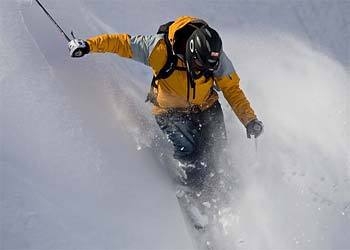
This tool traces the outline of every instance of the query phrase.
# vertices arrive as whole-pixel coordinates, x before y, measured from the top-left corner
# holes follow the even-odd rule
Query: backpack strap
[[[173,50],[169,39],[168,36],[169,26],[175,21],[171,21],[167,23],[160,26],[158,30],[157,34],[163,34],[164,36],[164,41],[166,45],[167,51],[167,59],[165,64],[160,70],[157,75],[154,75],[152,79],[151,84],[150,90],[145,101],[146,102],[150,101],[152,103],[156,105],[156,97],[154,91],[154,89],[158,87],[157,86],[156,81],[160,79],[165,79],[169,77],[174,71],[174,70],[178,68],[177,66],[178,58],[175,54]]]
[[[170,43],[169,39],[167,34],[164,34],[164,40],[166,45],[167,51],[167,60],[165,64],[161,70],[160,70],[156,76],[155,75],[156,80],[161,79],[165,79],[167,78],[172,74],[176,67],[177,66],[178,58],[175,54]]]

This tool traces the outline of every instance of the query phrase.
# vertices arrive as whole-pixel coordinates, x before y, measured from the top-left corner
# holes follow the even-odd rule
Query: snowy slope
[[[66,48],[59,52],[53,47],[55,42],[49,39],[42,41],[46,34],[37,36],[30,26],[38,25],[45,28],[53,28],[44,16],[41,20],[42,12],[35,13],[36,19],[26,20],[17,9],[6,3],[1,9],[1,56],[1,113],[1,167],[0,180],[1,194],[0,221],[1,225],[0,242],[0,249],[177,249],[186,249],[191,247],[191,242],[184,229],[185,225],[167,175],[157,166],[157,162],[148,151],[137,151],[137,146],[133,134],[128,134],[120,123],[119,108],[114,101],[114,91],[103,73],[99,72],[96,62],[81,62],[85,66],[75,67],[79,62],[73,62],[66,55]],[[66,44],[59,36],[55,38],[58,44]],[[124,82],[130,82],[125,76]],[[41,25],[42,21],[49,25]]]
[[[92,55],[76,60],[69,58],[65,41],[37,6],[9,0],[0,0],[0,146],[0,249],[191,249],[191,243],[166,173],[149,146],[159,132],[150,114],[150,107],[143,102],[150,78],[150,71],[142,65],[110,55]],[[265,133],[258,143],[257,152],[253,141],[246,140],[244,129],[222,98],[230,141],[228,149],[232,154],[231,163],[239,181],[239,186],[235,193],[234,214],[223,218],[229,236],[235,243],[232,249],[349,249],[350,209],[350,156],[348,150],[350,142],[349,73],[349,27],[350,5],[348,1],[190,1],[181,0],[174,3],[167,1],[91,1],[45,0],[45,4],[65,30],[73,29],[78,37],[84,38],[103,32],[127,32],[133,34],[148,34],[154,32],[159,24],[179,15],[187,14],[200,16],[208,20],[222,34],[225,50],[232,60],[241,78],[242,86],[259,116],[265,122]]]

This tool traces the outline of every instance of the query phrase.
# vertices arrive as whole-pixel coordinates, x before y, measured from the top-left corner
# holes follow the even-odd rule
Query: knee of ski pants
[[[199,134],[195,129],[191,128],[191,125],[183,120],[179,120],[175,118],[173,119],[168,117],[160,116],[156,116],[156,120],[161,129],[166,135],[169,141],[173,144],[174,148],[174,158],[179,160],[183,162],[191,162],[196,160],[196,150],[198,142]]]
[[[175,126],[175,128],[172,128],[166,131],[166,133],[168,138],[172,143],[174,147],[174,158],[179,160],[183,162],[191,162],[195,160],[196,144],[196,140],[195,142],[194,137],[195,131],[190,131],[193,133],[191,133],[181,126]]]
[[[183,162],[191,162],[195,160],[195,145],[187,138],[181,136],[183,135],[178,135],[180,136],[176,136],[172,141],[173,141],[174,151],[174,158],[179,160]]]

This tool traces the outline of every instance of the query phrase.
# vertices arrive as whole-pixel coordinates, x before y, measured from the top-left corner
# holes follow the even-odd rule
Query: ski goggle
[[[208,64],[204,64],[202,60],[199,58],[195,56],[194,55],[192,62],[193,69],[196,70],[204,71],[206,70],[213,71],[217,69],[219,65],[219,59],[208,59]]]

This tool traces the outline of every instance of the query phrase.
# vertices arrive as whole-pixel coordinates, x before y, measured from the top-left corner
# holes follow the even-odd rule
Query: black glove
[[[264,127],[262,122],[257,119],[255,119],[251,121],[246,125],[247,137],[250,138],[251,138],[251,135],[253,135],[255,139],[256,138],[261,135],[263,131],[263,127]]]
[[[81,39],[72,39],[68,44],[69,49],[71,58],[72,57],[80,57],[84,56],[84,55],[89,53],[90,49],[88,43],[85,41]]]

